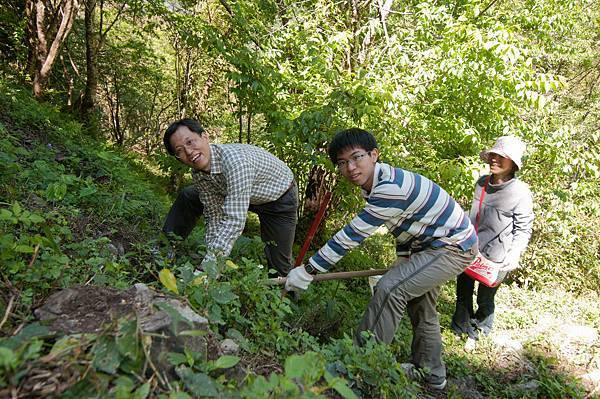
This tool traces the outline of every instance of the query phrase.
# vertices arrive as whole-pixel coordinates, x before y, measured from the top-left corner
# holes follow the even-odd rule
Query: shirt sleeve
[[[222,218],[223,198],[215,194],[202,190],[201,193],[202,201],[205,205],[204,209],[205,225],[205,234],[204,239],[207,246],[207,253],[204,259],[203,263],[207,261],[214,261],[216,258],[214,254],[210,251],[211,245],[217,238],[218,224]]]
[[[395,214],[399,213],[399,209],[387,206],[381,202],[386,200],[375,198],[373,193],[364,208],[354,219],[338,232],[314,255],[309,260],[310,264],[319,271],[326,272],[333,266],[350,250],[358,246],[367,238],[377,231],[379,227]]]
[[[509,256],[511,259],[518,260],[528,245],[532,232],[534,216],[533,205],[533,200],[531,192],[527,188],[527,191],[515,209],[513,215],[513,239],[511,247],[509,251]]]
[[[206,240],[207,246],[207,254],[203,263],[207,261],[214,261],[217,256],[228,256],[235,242],[243,230],[245,224],[251,196],[252,186],[252,182],[256,171],[252,164],[246,160],[236,159],[226,159],[223,164],[223,172],[227,187],[227,193],[222,203],[222,208],[217,218],[209,221],[210,230],[210,234]]]

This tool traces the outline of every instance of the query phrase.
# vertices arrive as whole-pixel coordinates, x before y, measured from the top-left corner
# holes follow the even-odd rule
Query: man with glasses
[[[354,128],[337,133],[329,145],[329,156],[344,178],[361,188],[366,204],[363,210],[309,259],[308,264],[292,269],[288,275],[286,290],[306,290],[317,272],[327,272],[350,250],[354,248],[384,225],[396,239],[397,260],[380,280],[355,335],[357,345],[364,345],[368,330],[378,342],[390,343],[405,311],[407,311],[413,327],[412,360],[406,367],[407,371],[421,369],[420,373],[409,372],[409,376],[422,374],[429,388],[442,390],[446,385],[446,370],[441,358],[442,344],[436,304],[440,285],[456,277],[473,261],[477,251],[477,239],[474,228],[460,206],[438,185],[421,175],[379,162],[379,152],[374,136],[366,131]]]
[[[168,213],[163,229],[167,236],[175,235],[184,238],[190,234],[202,214],[205,218],[205,238],[207,252],[202,263],[214,261],[219,257],[228,256],[235,242],[243,231],[248,211],[254,212],[259,216],[261,237],[265,244],[265,252],[269,268],[275,269],[280,276],[286,276],[292,264],[291,254],[297,220],[298,196],[297,189],[292,172],[281,160],[265,150],[249,144],[210,144],[208,135],[196,120],[182,119],[171,124],[165,132],[163,139],[166,150],[184,164],[191,167],[194,185],[186,188],[179,195]]]

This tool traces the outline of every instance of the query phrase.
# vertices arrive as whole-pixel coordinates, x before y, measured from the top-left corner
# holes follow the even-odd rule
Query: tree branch
[[[500,0],[493,0],[475,17],[475,21],[477,19],[488,11],[495,3],[499,1]]]

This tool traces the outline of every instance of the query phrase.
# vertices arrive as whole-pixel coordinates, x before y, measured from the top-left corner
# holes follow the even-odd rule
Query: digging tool
[[[319,210],[316,215],[311,225],[304,243],[295,261],[294,266],[296,267],[302,264],[305,255],[316,233],[317,229],[321,222],[324,216],[326,210],[331,199],[332,193],[327,191],[324,197]]]
[[[359,277],[367,277],[385,274],[389,269],[373,269],[371,270],[351,271],[320,274],[315,275],[313,282],[322,281],[334,280],[349,279]],[[284,285],[288,277],[278,277],[266,280],[268,285]]]
[[[301,265],[312,240],[324,216],[328,206],[331,199],[332,193],[328,190],[325,195],[318,211],[309,229],[307,236],[303,245],[294,263],[294,267],[297,267]],[[284,297],[288,291],[284,288],[282,291],[281,296]],[[279,277],[274,280],[280,279],[284,279],[284,285],[286,277]]]

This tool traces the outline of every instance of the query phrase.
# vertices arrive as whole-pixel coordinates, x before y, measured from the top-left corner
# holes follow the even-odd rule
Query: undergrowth
[[[149,172],[152,166],[124,151],[85,137],[85,130],[79,122],[47,104],[38,104],[22,89],[0,80],[0,255],[1,269],[0,315],[7,315],[0,326],[0,397],[27,392],[32,395],[71,398],[113,397],[182,399],[191,397],[290,398],[347,397],[382,398],[415,398],[423,395],[417,383],[406,380],[399,363],[408,360],[412,336],[409,323],[404,319],[391,346],[370,342],[364,348],[355,347],[350,337],[371,295],[365,279],[316,284],[298,299],[282,297],[280,287],[269,285],[262,258],[262,242],[250,233],[257,228],[250,223],[246,236],[237,241],[230,258],[211,265],[199,275],[193,273],[203,254],[202,227],[175,248],[175,258],[154,249],[161,246],[158,233],[170,201],[164,193],[165,179]],[[216,338],[232,338],[241,348],[240,356],[222,356],[212,360],[192,351],[168,354],[177,374],[167,380],[150,367],[148,352],[153,337],[143,333],[134,319],[123,319],[98,334],[56,335],[42,324],[33,322],[32,311],[57,290],[79,284],[125,288],[139,282],[182,297],[200,314],[207,318]],[[519,397],[521,391],[503,385],[481,357],[467,357],[452,349],[446,358],[452,378],[462,378],[474,373],[475,384],[490,397]],[[580,386],[555,372],[552,358],[532,353],[533,374],[541,383],[536,397],[584,397]],[[378,268],[391,263],[394,251],[392,240],[382,235],[369,238],[362,249],[351,252],[338,266],[336,270]],[[447,327],[452,306],[443,301],[440,305],[442,325]],[[226,372],[243,364],[243,378],[233,378]],[[452,387],[447,392],[448,397],[461,397]]]

